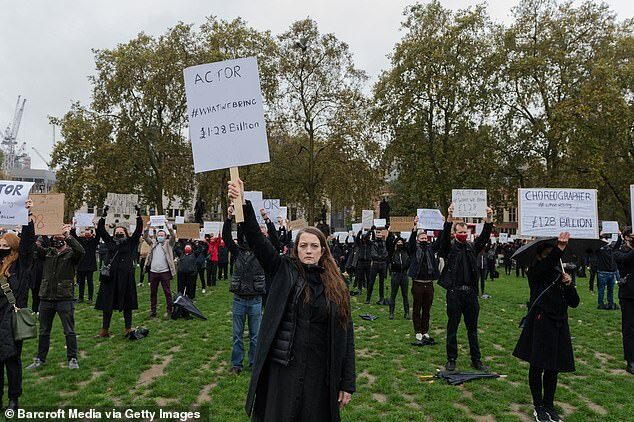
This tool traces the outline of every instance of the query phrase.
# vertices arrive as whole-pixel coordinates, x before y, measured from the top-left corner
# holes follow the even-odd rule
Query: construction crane
[[[32,149],[44,162],[47,166],[49,170],[52,170],[52,167],[49,161],[47,161],[41,153],[34,147],[32,147]]]
[[[4,153],[4,160],[3,165],[4,169],[13,169],[20,166],[20,161],[23,157],[25,153],[18,154],[16,150],[17,140],[17,136],[22,118],[26,101],[26,99],[22,99],[21,96],[18,96],[12,122],[9,123],[2,135],[2,142],[1,142]]]

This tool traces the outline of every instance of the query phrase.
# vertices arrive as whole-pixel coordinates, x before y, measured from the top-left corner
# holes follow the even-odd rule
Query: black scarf
[[[316,298],[322,295],[324,291],[324,287],[321,279],[321,275],[324,271],[324,268],[318,265],[310,264],[302,264],[303,269],[312,292],[315,298]]]

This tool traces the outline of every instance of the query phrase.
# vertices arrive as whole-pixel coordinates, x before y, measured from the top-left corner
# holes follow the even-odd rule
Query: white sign
[[[500,243],[508,243],[509,239],[508,237],[508,233],[500,233],[499,235],[499,239]]]
[[[175,219],[175,224],[185,224],[185,218],[182,216],[176,216]]]
[[[496,244],[498,240],[496,237],[490,237],[490,240],[491,244]]]
[[[487,191],[481,189],[477,190],[467,189],[454,189],[452,192],[452,200],[454,207],[453,217],[464,218],[482,218],[486,217],[487,199]]]
[[[387,223],[386,224],[386,219],[374,219],[373,221],[373,225],[377,228],[385,228]]]
[[[221,232],[222,227],[223,223],[221,222],[212,222],[206,221],[204,222],[203,233],[206,234],[214,234],[215,236],[220,234]]]
[[[418,223],[417,227],[421,229],[438,230],[442,230],[444,225],[444,221],[442,213],[437,209],[417,209]]]
[[[400,232],[400,237],[404,239],[406,242],[410,239],[411,233],[412,232]]]
[[[617,233],[613,233],[611,237],[610,242],[617,242],[619,238],[619,234]]]
[[[611,233],[609,234],[619,233],[619,228],[618,221],[602,221],[602,232],[605,233]]]
[[[19,226],[28,224],[28,212],[25,207],[25,203],[29,196],[29,193],[34,183],[30,182],[14,181],[0,181],[0,225],[14,225]]]
[[[484,227],[484,223],[476,223],[475,228],[475,233],[476,235],[480,235],[482,232]]]
[[[427,236],[435,237],[434,236],[434,231],[426,231]]]
[[[348,238],[348,233],[346,232],[338,232],[337,234],[337,238],[339,243],[345,243],[347,236]]]
[[[259,201],[252,201],[251,203],[257,220],[260,225],[265,225],[265,222],[260,213],[260,209],[264,209],[268,214],[270,221],[276,221],[280,211],[280,199],[264,199]]]
[[[155,216],[150,216],[150,226],[155,227],[160,227],[165,226],[165,215],[153,215]]]
[[[263,199],[263,195],[261,191],[245,191],[244,194],[244,199],[253,202],[258,201],[262,201]]]
[[[270,161],[257,61],[256,57],[249,57],[188,67],[184,71],[185,87],[190,134],[195,172],[197,173]]]
[[[280,217],[286,220],[287,218],[288,220],[288,207],[286,206],[280,206],[279,209],[279,217]]]
[[[363,223],[354,223],[356,224],[352,224],[352,230],[355,237],[363,228]]]
[[[560,232],[570,232],[573,238],[598,238],[599,232],[597,202],[597,192],[593,189],[568,189],[546,188],[537,188],[533,189],[518,189],[519,215],[519,231],[522,236],[548,237],[558,236]]]
[[[374,211],[372,210],[363,210],[362,213],[362,222],[363,228],[371,228],[374,218]]]
[[[75,223],[76,227],[84,227],[82,228],[90,227],[94,227],[94,223],[95,215],[94,213],[75,213]]]

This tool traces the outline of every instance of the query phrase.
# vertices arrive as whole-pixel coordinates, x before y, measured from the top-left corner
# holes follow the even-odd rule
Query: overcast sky
[[[48,123],[47,115],[61,116],[69,109],[71,102],[79,100],[86,105],[90,100],[90,86],[86,77],[94,72],[92,48],[111,48],[134,37],[141,31],[154,35],[160,34],[179,21],[201,24],[206,16],[213,15],[226,19],[241,17],[250,25],[260,30],[271,30],[273,34],[279,34],[287,29],[291,22],[310,16],[316,20],[322,33],[331,32],[349,44],[358,67],[365,70],[374,82],[380,71],[388,66],[387,56],[400,37],[399,30],[403,9],[415,1],[397,0],[221,0],[90,0],[44,0],[12,1],[2,1],[0,33],[0,129],[3,133],[8,122],[12,119],[17,96],[22,95],[27,101],[18,139],[27,142],[34,168],[46,168],[45,164],[30,148],[34,146],[49,159],[53,143],[52,127]],[[509,22],[510,8],[518,1],[489,0],[490,15],[496,20]],[[606,1],[621,19],[634,17],[634,0],[610,0]],[[454,9],[465,8],[479,2],[471,0],[440,0],[445,6]]]

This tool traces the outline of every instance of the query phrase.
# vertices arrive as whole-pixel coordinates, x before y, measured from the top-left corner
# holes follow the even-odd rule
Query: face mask
[[[51,245],[55,248],[59,249],[63,247],[65,245],[65,241],[63,240],[58,239],[54,239],[51,241]]]
[[[418,244],[425,245],[429,242],[427,240],[423,240],[418,242],[420,243]]]
[[[0,249],[0,259],[2,259],[6,257],[10,254],[11,250],[10,248],[8,249]]]
[[[90,233],[85,233],[85,238],[91,238],[92,236],[92,234]]]
[[[465,243],[467,240],[468,234],[464,233],[459,233],[461,234],[456,233],[455,235],[455,239],[459,242],[461,243]]]
[[[400,250],[401,248],[402,250],[403,245],[401,244],[397,244],[396,247],[396,249]]]
[[[165,237],[163,236],[159,236],[158,235],[157,240],[159,243],[163,243],[165,241]]]
[[[192,248],[188,246],[184,248],[184,250],[186,254],[190,254],[192,252]]]

